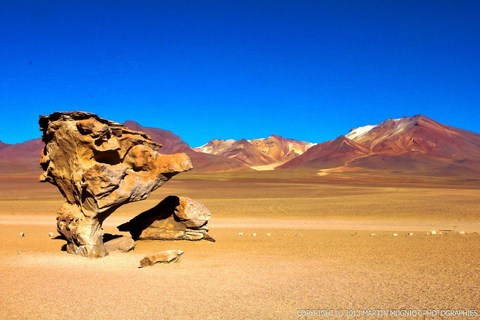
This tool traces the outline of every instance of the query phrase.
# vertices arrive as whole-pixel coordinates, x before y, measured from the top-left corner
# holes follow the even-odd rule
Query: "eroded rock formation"
[[[148,195],[178,173],[192,169],[190,158],[185,154],[162,155],[156,151],[161,145],[154,143],[146,133],[131,130],[118,123],[103,119],[94,114],[82,112],[58,112],[47,116],[40,116],[39,124],[43,134],[42,139],[45,144],[41,157],[40,163],[44,171],[38,181],[55,184],[65,198],[65,202],[58,211],[57,229],[67,240],[67,252],[94,258],[108,255],[103,240],[102,222],[120,206],[127,203],[146,199]]]
[[[207,223],[211,216],[211,211],[201,203],[187,197],[169,196],[163,200],[155,207],[142,213],[128,222],[118,227],[119,231],[129,231],[134,239],[147,240],[189,240],[194,241],[203,239],[214,242],[216,241],[208,234]]]

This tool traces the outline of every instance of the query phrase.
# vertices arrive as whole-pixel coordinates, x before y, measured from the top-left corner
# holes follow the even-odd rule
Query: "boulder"
[[[42,139],[45,144],[41,154],[40,164],[44,171],[38,181],[47,182],[56,185],[66,200],[58,211],[57,230],[67,241],[67,252],[94,258],[102,257],[108,254],[103,242],[102,222],[119,207],[124,204],[146,199],[150,193],[162,185],[176,174],[192,169],[191,159],[185,154],[162,155],[156,151],[162,146],[153,142],[149,135],[143,132],[131,130],[118,123],[103,119],[94,114],[83,112],[57,112],[47,116],[40,116],[39,124],[43,134]]]
[[[132,251],[135,247],[135,242],[132,238],[131,236],[119,236],[107,241],[105,241],[105,247],[108,253],[115,252],[113,251],[125,252],[123,253]]]
[[[179,205],[175,209],[174,213],[177,218],[184,223],[187,227],[194,228],[199,228],[207,224],[208,220],[211,218],[211,214],[210,210],[205,207],[202,203],[186,197],[179,197]]]
[[[140,268],[151,266],[157,263],[173,263],[178,261],[180,257],[184,252],[181,250],[175,249],[177,250],[169,250],[147,256],[143,258],[140,262]]]
[[[129,231],[135,240],[186,240],[195,241],[204,239],[209,241],[216,242],[208,233],[207,223],[211,216],[211,212],[201,203],[186,197],[170,196],[163,200],[155,207],[142,213],[126,223],[117,227],[121,231]]]

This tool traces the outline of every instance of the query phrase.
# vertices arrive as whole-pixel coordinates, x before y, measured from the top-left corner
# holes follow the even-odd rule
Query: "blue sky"
[[[0,1],[0,141],[15,143],[38,137],[38,115],[59,111],[84,110],[120,122],[133,119],[143,125],[171,130],[193,146],[199,146],[214,138],[258,138],[275,134],[305,141],[322,142],[347,133],[353,127],[378,123],[386,119],[423,114],[443,123],[480,133],[480,1],[407,1],[318,0],[314,1],[82,1]]]

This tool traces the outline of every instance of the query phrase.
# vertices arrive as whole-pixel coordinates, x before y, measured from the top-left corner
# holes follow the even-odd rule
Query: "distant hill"
[[[349,168],[363,168],[373,170],[389,170],[445,176],[468,175],[480,175],[480,135],[475,133],[442,124],[422,115],[411,117],[406,117],[398,119],[389,119],[377,125],[371,125],[354,129],[348,134],[331,141],[314,146],[302,155],[282,165],[278,169],[306,168],[325,169],[344,167]]]
[[[40,137],[39,138],[20,143],[19,144],[7,145],[3,144],[0,148],[0,175],[40,175],[42,171],[39,166],[40,152],[44,145]]]
[[[276,166],[294,158],[302,154],[315,144],[286,138],[275,135],[266,138],[249,140],[243,139],[237,141],[233,140],[213,140],[202,146],[194,149],[206,153],[220,155],[227,157],[231,159],[235,159],[250,167],[257,169],[272,169]]]
[[[6,144],[1,141],[0,142],[0,150],[1,150],[9,146],[9,144]]]

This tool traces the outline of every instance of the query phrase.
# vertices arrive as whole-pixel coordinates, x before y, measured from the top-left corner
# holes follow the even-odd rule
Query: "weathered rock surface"
[[[58,211],[57,229],[67,241],[67,252],[94,258],[106,256],[108,252],[103,244],[102,222],[119,207],[127,203],[146,199],[148,195],[178,173],[192,169],[190,158],[185,154],[162,155],[156,151],[161,145],[154,143],[146,133],[129,129],[118,123],[103,119],[94,114],[82,112],[59,112],[46,116],[40,116],[39,124],[43,134],[42,139],[45,145],[42,151],[40,163],[44,171],[38,181],[49,182],[57,186],[65,198],[65,202]]]
[[[155,207],[139,215],[128,222],[118,227],[119,231],[129,231],[134,239],[147,240],[191,240],[193,241],[205,239],[213,242],[216,240],[209,236],[207,224],[211,216],[211,211],[201,203],[186,197],[170,196],[163,200]]]
[[[115,251],[124,252],[129,252],[135,249],[135,241],[129,236],[118,236],[120,237],[115,237],[109,241],[105,241],[105,247],[108,253],[114,252]]]
[[[151,266],[157,263],[173,263],[178,261],[180,257],[184,252],[181,250],[176,249],[174,250],[169,250],[147,256],[143,258],[140,262],[140,268]]]

